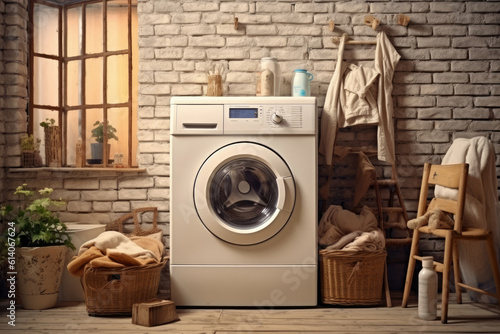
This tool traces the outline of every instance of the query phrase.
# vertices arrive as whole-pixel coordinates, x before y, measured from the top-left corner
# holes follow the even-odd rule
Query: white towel
[[[81,245],[78,255],[81,255],[90,248],[94,246],[108,255],[115,253],[120,254],[126,254],[136,258],[144,259],[151,258],[159,260],[157,256],[152,251],[142,248],[126,236],[119,232],[113,231],[105,231],[95,238],[88,241]]]
[[[496,176],[495,155],[493,145],[486,137],[475,137],[471,139],[459,138],[454,141],[443,159],[442,164],[469,163],[469,170],[464,215],[464,226],[491,229],[494,242],[496,246],[497,261],[500,261],[500,206],[498,201],[497,180]],[[495,291],[493,276],[489,263],[488,253],[485,243],[471,242],[461,242],[459,255],[461,272],[464,283],[482,288],[491,292]],[[435,197],[456,199],[457,191],[453,189],[436,186]],[[492,303],[497,302],[494,298],[468,290],[470,295],[473,300]]]
[[[378,229],[368,232],[364,232],[352,242],[346,245],[342,250],[355,251],[374,251],[383,250],[385,246],[385,238],[382,232]]]

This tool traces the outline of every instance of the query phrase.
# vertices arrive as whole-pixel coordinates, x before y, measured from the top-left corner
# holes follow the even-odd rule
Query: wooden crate
[[[179,320],[176,312],[176,308],[174,302],[169,300],[156,299],[143,303],[138,303],[133,305],[132,314],[132,323],[138,325],[149,327],[168,323]]]

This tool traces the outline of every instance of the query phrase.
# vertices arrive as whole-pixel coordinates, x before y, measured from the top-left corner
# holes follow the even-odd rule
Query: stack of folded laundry
[[[88,241],[81,246],[77,256],[74,257],[67,267],[68,271],[73,275],[79,277],[83,276],[85,267],[87,266],[95,268],[120,268],[128,266],[139,266],[161,262],[164,246],[162,242],[156,238],[149,236],[138,236],[128,237],[121,233],[114,231],[107,231],[102,233],[97,237]]]
[[[362,251],[377,251],[385,249],[385,238],[383,233],[378,227],[377,219],[371,210],[366,206],[363,207],[359,215],[347,210],[343,210],[341,206],[331,205],[327,210],[322,217],[318,228],[319,246],[324,249],[331,250]]]

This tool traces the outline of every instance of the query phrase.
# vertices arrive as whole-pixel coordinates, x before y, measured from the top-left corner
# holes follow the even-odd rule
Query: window
[[[30,34],[30,71],[29,132],[41,139],[44,146],[43,128],[38,125],[47,119],[55,119],[55,125],[61,125],[62,166],[76,166],[76,144],[81,137],[86,166],[110,166],[116,154],[121,154],[123,165],[136,166],[137,137],[131,134],[137,133],[137,77],[138,65],[137,10],[136,0],[115,0],[83,1],[66,5],[51,4],[46,1],[35,0],[31,3],[30,18],[32,30]],[[45,150],[41,149],[42,157]],[[106,155],[110,159],[103,159]]]

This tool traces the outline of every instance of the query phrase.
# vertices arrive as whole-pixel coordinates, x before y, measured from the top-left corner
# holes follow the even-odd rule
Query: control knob
[[[278,124],[282,122],[283,118],[279,113],[274,112],[271,116],[271,120],[274,124]]]

